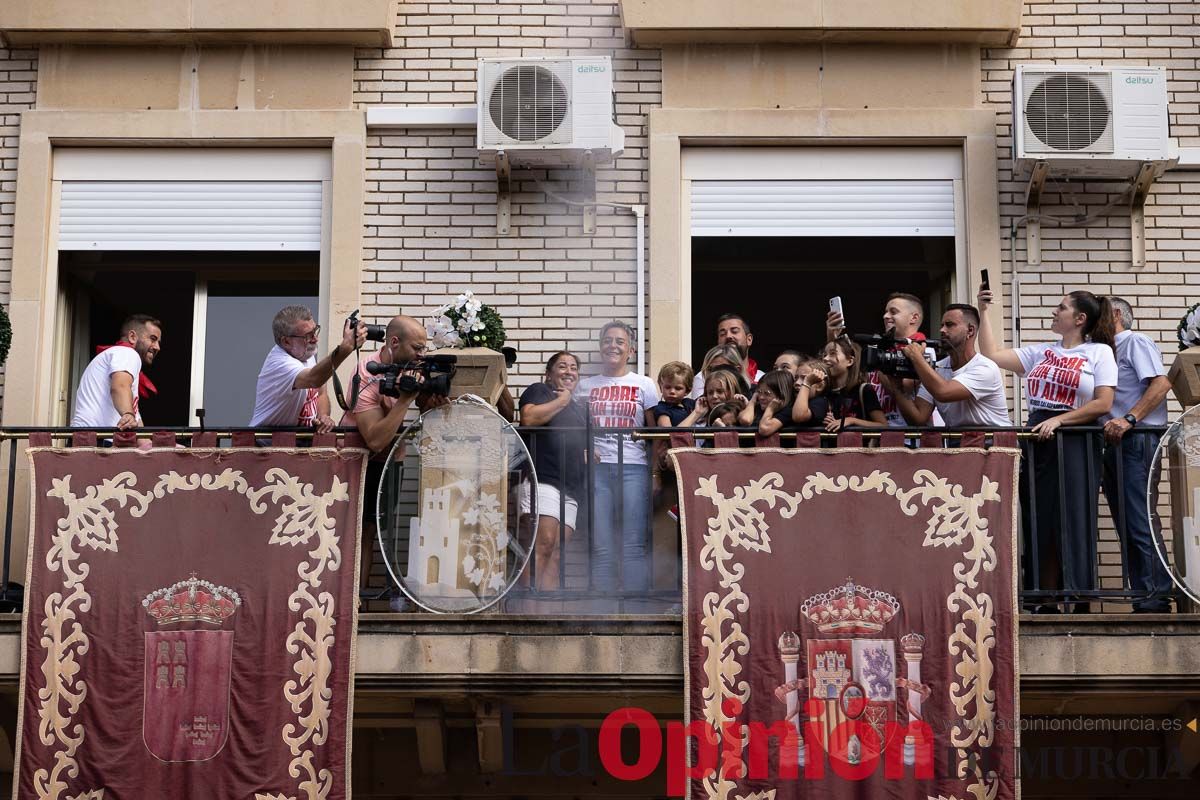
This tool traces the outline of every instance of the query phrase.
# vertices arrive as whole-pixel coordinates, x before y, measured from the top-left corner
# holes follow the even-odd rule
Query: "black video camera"
[[[370,341],[383,342],[386,337],[386,331],[385,326],[370,324],[366,324],[367,331],[366,334],[366,339]],[[352,330],[355,330],[359,322],[358,316],[360,311],[357,308],[348,318],[348,322]]]
[[[876,334],[861,334],[851,336],[852,340],[863,346],[863,356],[861,368],[864,373],[878,371],[893,377],[903,379],[918,378],[917,372],[903,351],[904,346],[914,342],[918,342],[935,349],[941,348],[941,341],[933,339],[896,338],[891,331],[882,335]],[[926,350],[925,359],[932,366],[935,362]]]
[[[434,354],[422,359],[401,364],[392,363],[368,362],[366,366],[369,373],[376,376],[380,376],[379,389],[381,395],[395,398],[403,394],[425,394],[449,396],[451,389],[451,380],[456,371],[456,356]],[[414,371],[420,372],[423,381],[410,374],[405,374]]]

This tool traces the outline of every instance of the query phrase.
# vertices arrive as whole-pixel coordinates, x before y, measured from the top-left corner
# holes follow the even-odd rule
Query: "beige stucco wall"
[[[663,108],[756,108],[779,109],[806,108],[968,108],[976,106],[980,97],[979,48],[967,45],[901,45],[889,44],[843,45],[808,44],[804,45],[765,44],[761,45],[682,45],[663,48]]]
[[[0,32],[9,42],[23,45],[52,42],[142,43],[259,41],[264,42],[364,44],[388,44],[391,40],[391,22],[398,0],[339,0],[335,4],[322,0],[107,0],[101,4],[90,0],[7,0],[0,7]]]
[[[857,42],[870,41],[1011,43],[1020,23],[1023,0],[989,0],[985,2],[965,2],[961,0],[738,0],[621,0],[622,17],[634,38],[640,44],[668,44],[686,42],[790,42],[813,41]]]
[[[40,109],[149,110],[190,108],[205,109],[347,109],[351,107],[353,49],[346,46],[297,45],[167,46],[46,45],[40,48],[39,79],[37,104]]]

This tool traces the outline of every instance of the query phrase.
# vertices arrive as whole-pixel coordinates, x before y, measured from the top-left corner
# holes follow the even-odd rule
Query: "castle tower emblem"
[[[243,600],[236,591],[200,578],[193,572],[188,578],[145,595],[141,602],[150,629],[145,631],[144,660],[143,737],[146,748],[157,758],[169,762],[210,760],[223,748],[229,734],[229,702],[235,618]]]

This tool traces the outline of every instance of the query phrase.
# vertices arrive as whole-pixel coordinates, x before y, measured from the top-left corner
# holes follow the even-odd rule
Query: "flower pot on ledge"
[[[1185,410],[1200,403],[1200,347],[1192,347],[1182,351],[1177,355],[1168,375],[1175,395]]]
[[[457,397],[464,394],[474,394],[494,405],[504,389],[507,379],[504,354],[483,346],[439,351],[456,356],[456,372],[452,380],[451,387],[453,396]]]

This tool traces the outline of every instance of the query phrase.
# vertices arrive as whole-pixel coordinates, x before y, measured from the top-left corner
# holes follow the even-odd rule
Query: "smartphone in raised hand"
[[[990,283],[989,278],[988,269],[984,268],[981,271],[981,279],[980,290],[990,290]]]
[[[845,321],[841,296],[835,296],[829,300],[829,310],[842,316],[842,326],[845,327]]]

